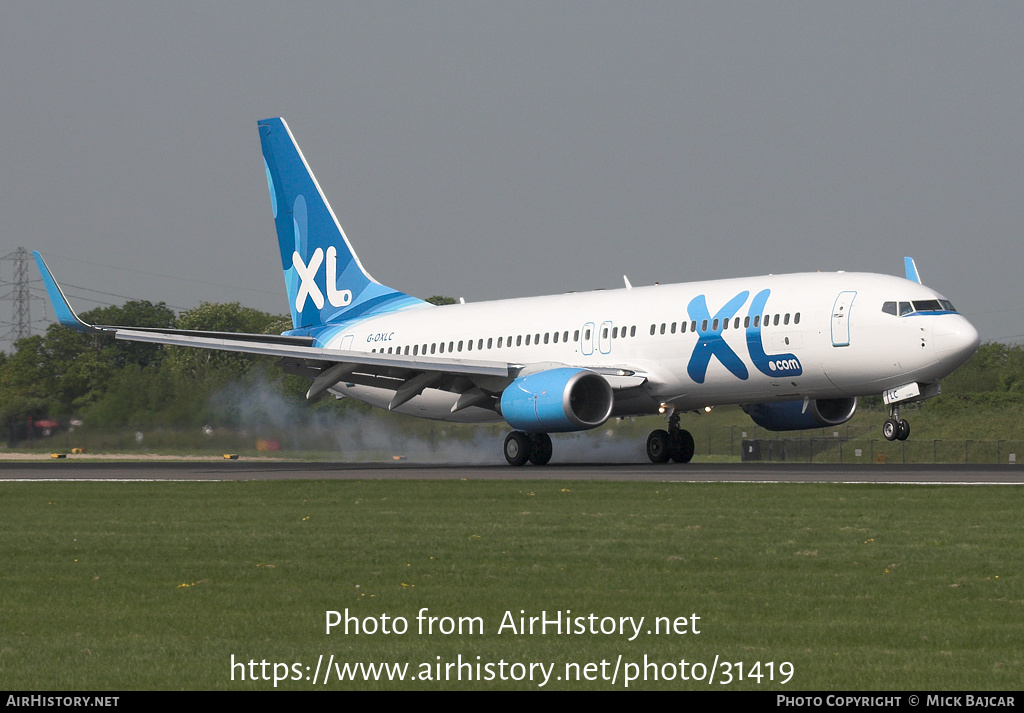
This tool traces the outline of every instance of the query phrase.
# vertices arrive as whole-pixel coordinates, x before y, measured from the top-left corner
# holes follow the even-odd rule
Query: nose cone
[[[934,342],[936,354],[942,361],[948,365],[950,372],[958,367],[974,354],[980,343],[980,336],[976,329],[963,316],[958,315],[943,315],[934,322]]]

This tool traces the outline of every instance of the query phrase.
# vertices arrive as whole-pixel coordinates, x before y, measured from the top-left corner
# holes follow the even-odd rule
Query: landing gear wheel
[[[695,442],[690,432],[680,429],[675,433],[670,435],[670,456],[673,461],[679,463],[687,463],[691,461],[695,452]]]
[[[887,441],[895,441],[900,433],[900,427],[898,422],[895,418],[890,418],[885,421],[883,425],[883,435]],[[909,436],[909,424],[908,426],[907,432]]]
[[[537,466],[544,466],[549,462],[553,454],[553,448],[551,439],[549,435],[545,433],[539,433],[530,435],[531,445],[529,456],[530,462]]]
[[[648,457],[654,463],[665,463],[669,460],[671,451],[671,440],[667,431],[659,429],[652,432],[648,437],[646,447]]]
[[[531,452],[531,441],[528,435],[522,432],[515,431],[508,434],[504,442],[504,454],[509,465],[516,466],[521,466],[526,463]]]
[[[898,441],[906,441],[910,434],[910,423],[905,419],[901,419],[897,422],[898,430],[896,437]]]

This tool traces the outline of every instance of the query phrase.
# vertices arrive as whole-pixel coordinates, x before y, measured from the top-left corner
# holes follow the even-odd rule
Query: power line
[[[281,292],[257,288],[231,284],[220,283],[186,277],[181,275],[171,275],[146,271],[134,268],[113,265],[86,260],[79,258],[73,258],[53,253],[47,252],[48,256],[96,266],[119,271],[130,272],[144,275],[200,284],[224,288],[279,296]]]
[[[13,302],[11,328],[5,337],[12,345],[19,340],[30,336],[32,331],[31,307],[31,300],[40,298],[30,292],[28,273],[29,252],[22,247],[1,258],[0,260],[13,263],[13,280],[9,283],[13,289],[5,295],[0,296],[4,300],[9,299]]]

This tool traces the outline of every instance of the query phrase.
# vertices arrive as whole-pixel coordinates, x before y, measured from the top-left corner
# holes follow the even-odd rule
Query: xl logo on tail
[[[324,261],[324,251],[318,247],[311,256],[309,263],[305,264],[297,251],[293,252],[292,263],[301,281],[296,297],[295,307],[298,314],[303,311],[307,298],[312,299],[318,310],[323,308],[325,303],[324,295],[316,281],[316,275],[320,266]],[[332,246],[327,248],[326,255],[326,276],[327,300],[333,307],[344,307],[352,303],[352,291],[347,289],[337,290],[337,249]]]

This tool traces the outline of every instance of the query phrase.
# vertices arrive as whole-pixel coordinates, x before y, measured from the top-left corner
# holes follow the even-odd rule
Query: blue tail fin
[[[905,265],[905,273],[906,279],[920,284],[922,282],[915,262],[912,257],[904,257]]]
[[[258,121],[268,183],[294,329],[338,322],[379,313],[428,305],[423,301],[382,285],[373,279],[362,266],[306,162],[285,121],[279,117]]]

